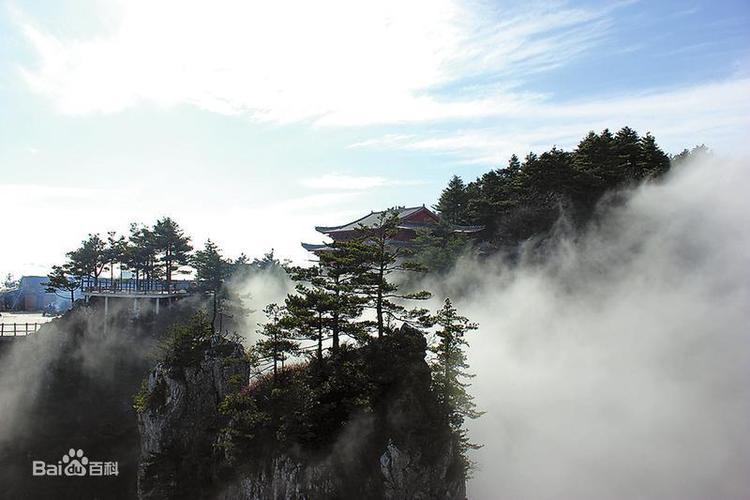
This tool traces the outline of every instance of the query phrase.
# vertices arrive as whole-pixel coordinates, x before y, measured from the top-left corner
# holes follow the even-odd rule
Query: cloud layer
[[[673,150],[695,142],[709,142],[712,146],[746,150],[744,137],[750,130],[750,81],[741,77],[631,93],[562,101],[553,94],[530,91],[528,84],[536,75],[568,64],[606,42],[626,1],[599,8],[577,8],[563,2],[526,4],[522,9],[492,7],[487,3],[457,0],[296,2],[289,0],[277,2],[134,0],[113,3],[111,28],[102,35],[83,38],[65,37],[42,27],[20,11],[15,12],[16,21],[38,56],[36,62],[21,69],[26,82],[36,91],[50,98],[60,111],[71,114],[114,113],[141,104],[169,107],[186,104],[213,112],[243,115],[258,121],[275,123],[308,122],[321,126],[409,125],[424,123],[449,123],[445,128],[359,139],[358,146],[394,148],[452,154],[460,161],[495,164],[513,154],[557,144],[567,145],[590,129],[628,125],[652,131]]]
[[[477,376],[471,383],[479,406],[488,412],[471,426],[471,438],[486,445],[475,454],[481,468],[470,485],[470,497],[547,500],[566,498],[605,500],[627,498],[696,500],[708,498],[745,499],[750,483],[746,472],[750,466],[750,356],[748,352],[750,313],[750,234],[749,171],[746,164],[718,161],[685,168],[663,185],[648,185],[635,192],[625,205],[613,209],[600,225],[580,239],[564,239],[544,262],[509,268],[498,263],[495,269],[468,262],[441,284],[446,292],[464,290],[457,302],[462,312],[480,324],[480,330],[471,334],[470,363]]]
[[[563,64],[595,44],[607,32],[609,10],[571,9],[563,5],[527,7],[522,13],[454,0],[383,1],[270,2],[242,2],[231,0],[208,2],[167,0],[155,2],[136,0],[118,4],[115,28],[102,36],[83,39],[58,36],[39,27],[21,13],[16,14],[24,34],[39,56],[37,65],[23,69],[26,80],[38,91],[50,97],[66,113],[114,112],[142,102],[166,106],[187,103],[220,113],[247,113],[256,119],[283,122],[313,120],[322,125],[360,125],[470,117],[505,112],[537,97],[507,90],[514,79]],[[469,96],[441,97],[440,88],[470,80],[475,87],[479,79],[490,76],[488,88],[473,88]]]

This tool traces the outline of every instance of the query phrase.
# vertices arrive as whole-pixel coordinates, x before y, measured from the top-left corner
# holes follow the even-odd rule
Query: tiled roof
[[[379,222],[380,218],[386,211],[379,211],[377,212],[373,212],[361,218],[346,224],[339,226],[316,226],[316,231],[323,233],[328,233],[350,231],[357,230],[360,226],[369,227],[373,227]],[[408,217],[420,210],[430,210],[421,205],[417,207],[399,208],[398,211],[398,216],[400,220]]]

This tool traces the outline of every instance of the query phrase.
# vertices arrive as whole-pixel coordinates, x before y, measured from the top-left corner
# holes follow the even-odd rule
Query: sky
[[[650,131],[669,154],[702,143],[726,155],[747,155],[750,149],[750,7],[746,1],[486,2],[453,0],[305,1],[77,0],[59,2],[16,0],[0,3],[0,198],[4,210],[0,223],[0,275],[44,274],[90,232],[125,231],[130,222],[173,216],[199,246],[210,236],[230,255],[258,256],[274,247],[279,256],[301,262],[307,257],[299,242],[321,242],[313,226],[341,224],[389,205],[432,205],[453,173],[467,180],[505,165],[510,155],[558,147],[571,148],[590,130],[631,126],[643,134]]]

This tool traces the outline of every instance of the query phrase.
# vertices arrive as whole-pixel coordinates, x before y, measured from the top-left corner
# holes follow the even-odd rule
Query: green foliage
[[[435,316],[435,321],[439,328],[436,333],[437,342],[431,347],[434,357],[432,368],[432,377],[433,391],[453,433],[467,474],[472,465],[467,455],[468,449],[475,449],[479,446],[470,442],[464,424],[465,420],[478,418],[483,413],[476,410],[473,396],[468,393],[466,380],[474,376],[468,372],[468,365],[465,350],[468,346],[465,336],[468,332],[476,329],[477,325],[470,322],[467,318],[460,316],[450,300],[446,299],[443,306]]]
[[[362,322],[363,326],[375,332],[379,338],[393,329],[396,321],[419,322],[425,318],[426,311],[422,309],[410,309],[403,305],[404,300],[424,300],[430,297],[429,292],[422,290],[407,292],[394,280],[395,276],[407,273],[424,273],[427,269],[418,262],[408,260],[409,252],[394,244],[400,231],[397,210],[393,209],[382,213],[376,223],[371,227],[361,227],[359,237],[349,241],[336,242],[335,251],[340,253],[343,258],[350,262],[352,291],[361,298],[362,306],[374,312],[376,318],[374,322]]]
[[[442,192],[438,202],[433,208],[440,213],[443,220],[452,224],[462,224],[466,222],[469,197],[465,184],[460,177],[454,175],[449,182],[448,185]]]
[[[48,281],[44,284],[47,292],[59,294],[64,291],[64,295],[67,299],[68,293],[72,304],[74,301],[74,293],[82,286],[81,277],[74,274],[70,267],[71,266],[53,266],[53,270],[48,276]]]
[[[167,332],[166,337],[162,345],[162,358],[165,364],[173,368],[181,368],[198,365],[205,351],[209,348],[214,331],[212,325],[204,313],[198,312],[191,317],[188,322],[174,326]]]
[[[452,225],[442,219],[435,229],[419,230],[416,237],[412,242],[409,252],[414,261],[432,273],[444,273],[452,269],[459,258],[471,250],[473,241],[465,235],[454,231]]]
[[[148,390],[148,382],[145,378],[141,383],[140,389],[133,397],[133,408],[136,412],[141,413],[149,409],[162,404],[166,401],[166,394],[167,386],[161,381],[155,385],[153,392]]]
[[[290,322],[288,312],[276,304],[270,304],[263,310],[269,320],[257,331],[263,338],[256,343],[254,351],[259,355],[261,360],[270,360],[272,363],[274,377],[277,377],[279,365],[283,368],[285,361],[291,357],[299,353],[299,344],[296,340],[292,327],[296,326]]]
[[[213,329],[216,330],[216,322],[217,316],[222,308],[223,303],[227,301],[227,293],[225,290],[225,283],[232,271],[231,263],[222,256],[221,250],[215,243],[208,239],[205,244],[203,250],[196,251],[191,260],[191,264],[195,268],[196,272],[195,278],[198,290],[211,295],[212,309],[211,324]]]
[[[81,246],[77,249],[67,253],[68,261],[64,266],[66,271],[71,275],[93,277],[95,286],[98,282],[98,279],[107,263],[106,250],[106,244],[98,234],[89,234],[87,239],[81,242]]]
[[[275,377],[270,374],[259,376],[235,395],[228,396],[221,405],[221,410],[229,419],[222,444],[234,459],[243,462],[254,459],[262,463],[274,454],[287,452],[296,453],[302,450],[326,454],[346,426],[356,419],[379,414],[383,420],[382,432],[388,433],[387,426],[393,423],[385,416],[385,410],[398,401],[407,400],[421,406],[407,408],[414,413],[414,418],[407,423],[411,432],[424,432],[434,438],[445,438],[447,434],[441,432],[442,421],[430,392],[429,370],[424,361],[424,339],[417,331],[407,335],[390,335],[357,349],[345,343],[335,355],[329,353],[322,372],[314,361],[289,367]],[[357,436],[364,441],[371,437],[383,439],[384,435],[374,436]]]
[[[291,277],[297,281],[303,295],[309,295],[306,303],[311,306],[317,303],[322,307],[317,307],[326,318],[322,325],[330,332],[333,353],[338,352],[341,337],[346,336],[362,342],[366,333],[358,320],[362,313],[366,299],[357,294],[356,278],[364,269],[363,264],[359,258],[359,253],[347,251],[347,246],[332,251],[322,252],[319,265],[308,268],[291,268]]]
[[[159,255],[159,260],[163,266],[168,288],[171,283],[173,273],[179,271],[181,266],[189,265],[189,254],[192,249],[190,242],[190,238],[185,235],[184,232],[175,221],[168,217],[156,221],[151,234],[153,238],[153,246]]]
[[[447,220],[485,226],[484,238],[498,246],[510,247],[530,238],[548,233],[565,210],[575,223],[585,223],[594,213],[596,205],[606,192],[629,187],[638,183],[663,176],[670,168],[669,157],[659,148],[651,133],[641,137],[631,128],[625,127],[613,135],[608,129],[599,133],[591,132],[582,139],[574,151],[570,152],[555,148],[540,154],[529,153],[522,162],[513,154],[507,167],[490,171],[465,186],[457,177],[451,179],[436,207]],[[683,153],[673,160],[673,165],[685,157]]]
[[[713,153],[709,148],[702,144],[694,147],[690,150],[686,149],[675,155],[670,158],[670,163],[672,167],[678,168],[685,164],[689,160],[699,160],[712,157]]]

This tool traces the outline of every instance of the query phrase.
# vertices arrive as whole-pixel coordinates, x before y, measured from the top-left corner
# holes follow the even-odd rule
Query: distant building
[[[408,246],[417,235],[419,230],[434,228],[440,223],[440,216],[424,206],[414,207],[400,207],[396,209],[399,222],[398,227],[399,231],[389,243],[394,246]],[[338,226],[315,226],[317,231],[331,238],[334,242],[350,240],[359,236],[369,228],[375,227],[379,223],[381,216],[387,211],[377,211],[369,214],[354,221]],[[457,233],[472,234],[480,232],[484,227],[480,226],[468,226],[452,225],[452,230]],[[314,253],[327,250],[331,248],[329,244],[318,244],[302,243],[303,248]]]
[[[5,310],[26,311],[30,312],[47,310],[51,308],[59,311],[68,309],[71,305],[70,300],[53,293],[46,291],[47,276],[23,276],[19,281],[17,287],[1,292],[0,303]]]

